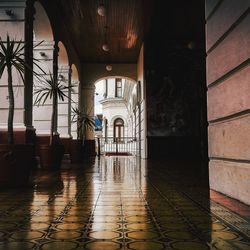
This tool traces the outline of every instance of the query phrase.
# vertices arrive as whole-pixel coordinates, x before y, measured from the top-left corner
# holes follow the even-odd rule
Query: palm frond
[[[34,93],[36,95],[35,104],[38,105],[44,104],[48,99],[52,99],[53,95],[56,96],[56,99],[63,101],[67,98],[68,98],[67,94],[63,91],[71,88],[68,86],[64,86],[61,82],[54,78],[53,74],[50,72],[47,78],[45,78],[41,81],[39,85],[36,86]]]
[[[5,60],[1,60],[0,63],[0,78],[1,78],[5,69],[6,65]]]
[[[0,46],[2,50],[4,55],[6,56],[8,53],[7,54],[7,49],[5,44],[2,40],[1,38],[0,41]]]
[[[32,66],[28,65],[25,60],[25,47],[26,45],[22,40],[18,41],[15,40],[10,38],[8,34],[7,37],[6,41],[3,41],[0,37],[0,78],[2,75],[6,65],[5,64],[7,61],[11,63],[12,67],[16,69],[18,73],[21,77],[23,82],[23,84],[25,84],[24,77],[25,69],[31,71],[36,78],[39,78],[39,74],[35,71],[33,70],[33,66],[35,66],[43,73],[45,73],[43,69],[39,66],[38,62],[39,62],[37,59],[31,58],[33,62]],[[35,46],[33,48],[40,45],[43,41],[41,42]]]
[[[17,44],[16,48],[13,50],[13,54],[16,55],[17,55],[21,52],[20,51],[24,50],[25,46],[21,40],[20,41],[15,43],[13,40],[13,46],[14,48],[14,44]],[[22,43],[23,45],[21,48]]]

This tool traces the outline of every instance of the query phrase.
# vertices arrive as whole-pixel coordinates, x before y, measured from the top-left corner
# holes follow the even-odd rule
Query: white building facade
[[[133,81],[127,79],[121,78],[110,78],[102,80],[103,86],[103,99],[99,102],[102,106],[102,113],[103,117],[102,126],[102,140],[104,144],[106,143],[105,152],[110,151],[112,152],[117,150],[115,144],[118,143],[118,150],[119,152],[136,154],[139,150],[139,137],[136,129],[138,124],[136,115],[137,103],[137,83]]]

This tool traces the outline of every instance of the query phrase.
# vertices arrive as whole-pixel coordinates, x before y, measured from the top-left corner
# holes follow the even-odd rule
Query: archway
[[[71,97],[71,108],[70,112],[71,120],[71,135],[73,138],[74,139],[78,138],[79,136],[77,133],[77,124],[76,122],[72,122],[73,120],[74,114],[72,111],[73,108],[79,108],[79,76],[78,71],[75,64],[74,63],[71,67],[71,82],[73,86],[73,88],[71,92],[70,99]]]
[[[39,66],[42,68],[43,72],[38,68],[34,65],[34,71],[39,73],[44,79],[48,78],[50,73],[53,74],[54,49],[54,36],[50,21],[43,7],[40,3],[36,1],[34,5],[36,12],[34,18],[34,25],[33,40],[35,48],[33,52],[35,60],[39,60]],[[38,107],[36,104],[33,104],[33,125],[35,128],[37,134],[49,134],[51,125],[51,118],[50,114],[52,113],[52,105],[50,100],[47,100],[43,105]],[[37,88],[41,87],[41,82],[34,76],[34,87],[33,94],[35,97],[34,92]]]
[[[101,117],[103,122],[102,127],[101,141],[103,144],[104,151],[101,153],[106,153],[114,151],[116,147],[115,143],[124,143],[119,146],[119,150],[123,149],[123,153],[139,154],[139,142],[141,137],[139,128],[136,133],[133,128],[139,127],[140,122],[139,107],[137,97],[141,96],[137,93],[138,89],[138,84],[132,79],[128,77],[118,76],[114,76],[110,77],[104,77],[95,82],[95,86],[96,90],[95,95],[95,105],[99,108],[95,108],[95,115]],[[100,138],[100,134],[96,132],[96,137]]]
[[[60,137],[69,137],[71,132],[70,129],[71,120],[70,119],[70,99],[65,97],[64,101],[60,100],[58,100],[58,132],[60,135]],[[70,69],[69,65],[68,54],[66,49],[63,43],[60,41],[58,44],[58,81],[62,84],[66,86],[69,86],[71,80],[70,77]],[[66,96],[70,97],[70,90],[67,90]]]

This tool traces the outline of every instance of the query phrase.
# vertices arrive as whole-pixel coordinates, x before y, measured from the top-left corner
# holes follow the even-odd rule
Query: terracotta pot
[[[31,170],[34,166],[34,149],[35,151],[34,145],[30,144],[16,144],[12,145],[4,144],[0,144],[0,186],[24,186],[28,184]]]
[[[47,144],[43,145],[42,144],[40,145],[39,146],[39,150],[40,164],[42,169],[55,170],[56,170],[60,169],[62,160],[64,155],[64,147],[62,144],[46,145]]]
[[[39,149],[40,145],[49,145],[50,141],[50,135],[36,135],[36,155],[39,155]]]
[[[72,139],[71,137],[67,138],[62,137],[61,139],[60,137],[60,143],[64,145],[65,152],[63,153],[67,154],[70,154],[70,146]]]
[[[83,158],[83,151],[82,142],[83,144],[82,140],[77,139],[73,139],[71,140],[70,149],[70,155],[71,163],[78,163],[82,162]]]

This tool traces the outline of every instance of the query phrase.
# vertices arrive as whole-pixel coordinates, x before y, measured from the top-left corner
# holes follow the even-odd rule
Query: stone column
[[[68,107],[68,134],[72,139],[71,128],[71,120],[72,114],[71,109],[72,105],[70,104],[72,104],[72,100],[71,98],[72,94],[72,90],[70,88],[69,92]],[[68,73],[68,83],[70,87],[72,84],[72,70],[70,66]]]
[[[141,154],[142,148],[141,150],[142,145],[141,141],[142,137],[142,133],[141,122],[142,122],[141,115],[141,83],[139,80],[137,83],[137,90],[136,88],[137,94],[137,103],[136,107],[137,105],[138,117],[138,149],[139,153],[138,151],[138,155],[141,159]]]
[[[81,102],[80,107],[81,111],[89,116],[94,118],[94,101],[95,87],[93,86],[82,86],[81,89]],[[93,130],[87,129],[86,132],[84,140],[84,151],[86,156],[91,156],[95,155],[95,139],[94,128]]]
[[[35,130],[33,126],[33,119],[32,114],[33,110],[33,71],[32,73],[33,67],[33,26],[35,10],[34,5],[34,1],[32,0],[27,0],[26,2],[25,15],[25,50],[25,61],[29,68],[26,67],[25,70],[24,77],[25,81],[24,92],[24,122],[26,129],[26,142],[29,143],[34,143],[35,137]]]
[[[58,42],[55,41],[55,43],[53,53],[53,75],[54,81],[57,81],[58,79],[58,59],[59,51]],[[53,132],[56,134],[58,134],[58,105],[56,105],[56,107],[55,114],[56,112],[55,118]]]

